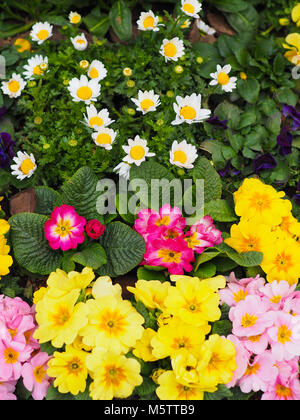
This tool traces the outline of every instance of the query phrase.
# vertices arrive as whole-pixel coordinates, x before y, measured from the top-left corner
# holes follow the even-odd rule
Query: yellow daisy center
[[[41,383],[45,377],[46,373],[46,369],[42,366],[36,366],[34,369],[33,374],[36,382]]]
[[[19,91],[20,87],[20,85],[18,81],[14,80],[13,80],[8,83],[8,88],[10,92],[15,93]]]
[[[92,96],[93,93],[91,88],[88,86],[81,86],[77,91],[77,95],[79,99],[84,100],[89,100]]]
[[[251,327],[255,325],[258,319],[259,318],[254,315],[251,315],[247,313],[242,317],[241,324],[243,328],[246,328]]]
[[[82,17],[78,14],[76,14],[72,16],[71,21],[72,24],[76,24],[80,22],[81,18]]]
[[[96,141],[99,144],[111,144],[111,142],[112,140],[110,135],[105,133],[102,133],[98,135]]]
[[[150,99],[144,99],[145,100],[141,101],[141,104],[140,105],[142,110],[145,111],[149,110],[150,108],[150,107],[154,106],[154,102]]]
[[[49,36],[49,31],[45,29],[43,29],[39,31],[37,35],[37,36],[39,40],[44,40],[48,38]]]
[[[185,119],[190,120],[194,120],[192,119],[196,118],[196,112],[194,108],[190,106],[184,106],[180,111],[180,115]]]
[[[278,384],[276,386],[276,394],[280,397],[287,398],[292,397],[292,393],[291,389],[282,385]]]
[[[155,21],[153,17],[151,16],[147,16],[149,17],[146,17],[143,23],[145,29],[149,28],[153,28],[154,27],[154,23]]]
[[[222,85],[226,85],[228,84],[230,79],[229,78],[228,74],[227,74],[223,72],[221,72],[220,74],[219,72],[217,79],[218,77],[218,83]]]
[[[16,351],[12,348],[9,347],[4,350],[4,359],[6,364],[15,364],[18,360],[19,352]]]
[[[72,229],[72,227],[70,221],[68,220],[61,219],[59,223],[57,225],[55,229],[55,233],[59,235],[61,238],[65,237],[71,233]]]
[[[167,43],[164,47],[164,52],[165,56],[169,57],[173,57],[175,56],[177,52],[177,47],[172,43],[171,42]]]
[[[195,8],[192,4],[188,3],[187,3],[183,5],[183,10],[188,13],[193,14],[195,12]]]
[[[34,75],[41,75],[43,72],[40,66],[41,65],[38,65],[34,67],[33,72]]]
[[[290,329],[285,325],[283,325],[278,328],[278,340],[281,344],[285,344],[283,343],[287,342],[291,341],[291,337],[292,333]]]
[[[130,155],[132,159],[137,160],[138,160],[142,159],[145,155],[145,150],[143,146],[137,145],[138,146],[133,146],[130,151]]]
[[[187,160],[187,156],[185,152],[181,150],[179,150],[174,152],[174,161],[176,162],[180,162],[181,164],[185,164]]]
[[[30,171],[34,169],[35,167],[35,165],[30,158],[27,158],[21,163],[20,168],[19,168],[24,175],[28,175]]]
[[[99,127],[103,125],[104,124],[103,119],[98,116],[94,116],[96,117],[92,117],[89,121],[89,125],[93,128],[94,126],[98,126]]]
[[[81,38],[78,38],[76,41],[77,44],[81,44],[81,45],[85,44],[85,40]]]
[[[98,78],[99,76],[99,72],[94,66],[89,72],[89,77],[92,78]]]
[[[163,262],[170,263],[174,263],[172,262],[179,264],[181,260],[181,252],[178,252],[171,249],[162,249],[158,251],[158,258],[161,258]]]

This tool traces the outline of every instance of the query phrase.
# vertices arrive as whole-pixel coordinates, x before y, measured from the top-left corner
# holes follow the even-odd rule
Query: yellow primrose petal
[[[10,230],[10,226],[8,222],[6,220],[2,219],[0,221],[0,235],[4,235]]]
[[[299,52],[300,50],[300,34],[296,33],[292,33],[286,36],[285,40],[287,44],[283,44],[284,48],[289,49],[291,49],[291,46],[297,47],[296,48]]]
[[[293,22],[298,22],[300,19],[300,3],[298,3],[292,10],[291,15]]]

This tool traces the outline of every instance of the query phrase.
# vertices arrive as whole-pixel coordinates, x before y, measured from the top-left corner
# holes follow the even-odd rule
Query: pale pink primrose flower
[[[10,381],[19,379],[21,375],[22,363],[28,360],[30,356],[30,352],[25,344],[13,341],[7,337],[7,340],[0,339],[0,381]]]
[[[268,308],[267,304],[263,302],[258,296],[254,296],[250,295],[243,300],[239,302],[236,306],[231,307],[229,314],[229,319],[233,322],[233,326],[232,333],[240,337],[250,337],[259,335],[263,333],[267,327],[269,327],[273,324],[273,320],[271,314],[267,312]]]
[[[300,384],[299,380],[297,376],[288,376],[281,374],[279,374],[276,379],[275,383],[270,383],[265,393],[262,395],[261,400],[300,400]]]
[[[32,396],[34,400],[43,400],[46,395],[51,383],[51,379],[47,374],[48,365],[47,364],[51,357],[46,352],[40,352],[33,357],[32,357],[30,361],[26,363],[22,367],[22,374],[24,386],[30,391],[32,392]]]
[[[290,286],[287,281],[282,280],[278,282],[274,281],[266,284],[258,290],[262,293],[262,299],[268,303],[271,309],[276,310],[282,309],[285,299],[291,295],[295,291],[296,284]]]
[[[242,339],[243,344],[248,351],[255,354],[260,354],[264,353],[267,348],[269,343],[269,339],[267,333],[265,332],[263,333],[255,336],[251,336],[243,338]]]
[[[266,391],[270,383],[274,383],[277,376],[278,371],[275,365],[276,361],[270,352],[266,352],[260,355],[256,355],[253,360],[249,362],[243,377],[239,380],[238,385],[243,393],[248,393],[252,391],[256,392],[259,391]]]
[[[8,381],[6,382],[0,382],[0,400],[4,401],[11,400],[17,400],[17,398],[15,394],[14,395],[15,388],[17,381]]]
[[[296,356],[300,356],[300,317],[295,317],[289,314],[277,311],[273,313],[273,326],[269,328],[267,332],[270,339],[271,349],[272,353],[276,360],[280,361],[284,360],[289,360]]]

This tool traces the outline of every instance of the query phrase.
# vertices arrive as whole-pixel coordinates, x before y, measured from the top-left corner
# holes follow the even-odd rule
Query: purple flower
[[[253,161],[254,171],[256,173],[257,173],[262,170],[268,169],[272,169],[276,167],[277,165],[277,163],[273,156],[269,153],[267,153],[258,157]]]
[[[296,109],[296,108],[290,105],[284,104],[282,110],[283,116],[287,117],[288,115],[293,121],[293,123],[291,129],[293,131],[298,130],[300,126],[300,114]]]
[[[280,133],[277,137],[277,143],[279,146],[279,153],[284,156],[292,153],[292,145],[293,137],[291,133],[289,132],[288,131],[286,127],[285,126],[281,128],[281,132]]]
[[[228,162],[226,166],[223,170],[219,170],[218,172],[221,177],[228,176],[234,176],[240,174],[240,171],[236,169],[232,166],[231,161],[228,161]]]
[[[206,120],[206,122],[218,128],[222,128],[226,130],[228,128],[226,123],[227,123],[228,120],[223,120],[221,121],[218,116],[213,116]]]
[[[15,155],[13,148],[15,145],[15,143],[11,138],[10,134],[5,132],[1,132],[3,133],[0,133],[0,168],[6,169],[9,165],[11,160]]]

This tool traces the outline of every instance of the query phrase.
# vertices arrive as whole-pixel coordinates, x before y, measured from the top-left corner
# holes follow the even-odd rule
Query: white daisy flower
[[[93,60],[90,65],[88,71],[88,76],[92,79],[94,79],[99,81],[104,79],[107,75],[107,71],[104,65],[101,61],[97,60]]]
[[[13,73],[10,79],[6,82],[2,82],[2,84],[1,88],[4,94],[8,95],[11,98],[16,98],[20,96],[22,91],[25,87],[26,83],[19,74]]]
[[[160,50],[160,54],[164,56],[166,62],[169,60],[178,61],[178,59],[184,55],[184,44],[182,40],[181,40],[177,37],[174,38],[170,40],[164,38],[163,43]]]
[[[199,1],[195,0],[181,0],[181,10],[187,15],[196,19],[200,17],[198,13],[202,10],[202,5]]]
[[[40,45],[52,36],[53,26],[51,25],[47,22],[41,23],[43,22],[39,22],[35,24],[34,24],[31,30],[30,35],[31,39],[36,42]]]
[[[137,107],[137,111],[139,111],[145,114],[152,111],[155,111],[156,109],[160,104],[159,95],[154,94],[154,90],[148,91],[144,91],[144,92],[140,90],[138,93],[138,99],[132,98],[131,100],[135,103]]]
[[[217,84],[221,85],[222,90],[226,92],[232,92],[232,90],[236,89],[236,84],[237,78],[235,77],[229,77],[229,73],[231,70],[231,65],[228,64],[223,67],[219,65],[217,65],[217,72],[215,73],[211,73],[210,75],[213,79],[209,84],[212,86],[219,85]]]
[[[185,122],[189,124],[201,122],[210,117],[211,111],[208,109],[201,109],[201,94],[197,95],[194,93],[190,96],[183,97],[177,96],[176,99],[177,103],[173,103],[173,107],[176,114],[176,119],[170,124],[177,125],[181,124]]]
[[[25,78],[29,80],[34,80],[35,76],[39,76],[43,75],[48,68],[48,57],[44,57],[40,55],[35,55],[29,59],[27,63],[24,67],[24,71],[23,73]]]
[[[142,162],[146,161],[146,157],[151,157],[155,156],[155,154],[149,152],[149,148],[147,146],[147,141],[144,139],[142,139],[137,135],[134,140],[130,139],[128,139],[128,146],[122,146],[123,149],[127,155],[127,156],[123,158],[123,161],[128,163],[131,164],[135,164],[138,166],[140,166]]]
[[[113,170],[115,173],[119,174],[120,177],[124,177],[127,180],[131,179],[130,178],[130,173],[131,165],[123,161],[117,165]]]
[[[194,167],[193,163],[194,163],[198,156],[196,147],[191,144],[188,144],[184,139],[180,144],[176,141],[173,142],[172,147],[170,153],[170,163],[177,166],[181,168],[191,169]]]
[[[144,31],[151,31],[149,30],[155,31],[159,31],[159,17],[154,15],[154,14],[151,10],[148,12],[143,12],[141,13],[138,21],[137,20],[138,29]]]
[[[96,145],[105,148],[106,150],[110,150],[112,149],[112,145],[115,140],[117,134],[118,133],[113,130],[109,128],[105,127],[101,128],[92,134],[92,137]]]
[[[70,23],[75,24],[76,24],[80,23],[81,19],[81,15],[79,13],[75,12],[70,12],[68,17],[70,22]]]
[[[101,88],[97,80],[89,80],[85,75],[81,75],[80,79],[74,77],[69,83],[68,89],[72,97],[74,102],[78,102],[83,101],[88,105],[93,101],[97,101],[98,96],[99,98]]]
[[[33,174],[37,168],[36,162],[33,154],[28,155],[26,152],[23,152],[19,151],[15,157],[14,156],[13,161],[16,163],[13,165],[11,165],[12,175],[16,176],[18,180],[23,180],[26,178],[30,178]]]
[[[86,49],[88,45],[88,42],[86,38],[84,33],[81,33],[83,34],[77,36],[73,38],[72,37],[70,38],[73,45],[76,50],[78,50],[82,51]]]
[[[107,127],[115,121],[109,118],[109,111],[105,108],[98,112],[95,106],[91,105],[85,108],[87,113],[88,114],[84,115],[85,122],[87,126],[96,130],[101,129],[99,128]]]
[[[203,21],[201,19],[197,19],[196,21],[196,25],[199,30],[204,33],[208,35],[214,35],[216,32],[216,30],[208,25]]]

